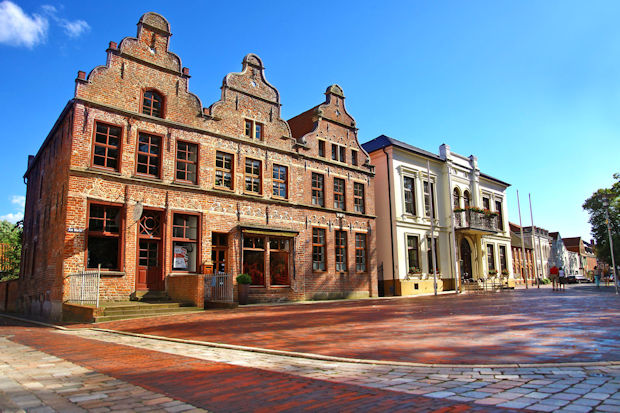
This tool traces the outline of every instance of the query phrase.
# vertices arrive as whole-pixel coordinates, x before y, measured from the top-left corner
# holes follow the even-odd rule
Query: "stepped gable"
[[[200,99],[189,91],[188,84],[190,76],[188,68],[183,68],[180,57],[169,51],[170,25],[166,19],[157,13],[150,12],[143,15],[137,24],[137,37],[126,37],[118,44],[112,40],[107,51],[106,65],[95,67],[86,77],[84,72],[78,72],[76,83],[75,98],[131,112],[140,112],[142,91],[152,89],[164,96],[164,119],[195,126],[204,127],[209,118],[202,106]]]

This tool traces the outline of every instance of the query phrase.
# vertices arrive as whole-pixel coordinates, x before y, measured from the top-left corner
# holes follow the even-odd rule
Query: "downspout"
[[[393,222],[392,208],[391,191],[391,178],[390,180],[391,172],[389,160],[389,156],[385,149],[385,146],[382,150],[386,156],[386,172],[388,180],[388,196],[389,208],[390,230],[391,259],[393,286],[392,284],[393,291],[393,295],[395,295],[396,286],[395,283],[395,270],[394,247]]]

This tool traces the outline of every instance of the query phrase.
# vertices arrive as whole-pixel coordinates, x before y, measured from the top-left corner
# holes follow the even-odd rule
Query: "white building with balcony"
[[[441,145],[438,155],[383,135],[362,145],[369,154],[376,173],[375,201],[377,218],[377,250],[380,290],[386,295],[410,295],[433,292],[436,284],[438,291],[455,290],[465,284],[485,280],[514,287],[505,190],[510,184],[480,172],[475,155],[467,157],[451,152],[448,145]],[[433,260],[437,268],[433,272]]]

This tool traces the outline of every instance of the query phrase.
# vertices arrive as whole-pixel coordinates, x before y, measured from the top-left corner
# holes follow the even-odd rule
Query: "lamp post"
[[[614,279],[615,292],[618,296],[618,280],[616,267],[613,248],[613,243],[612,239],[610,226],[609,221],[609,199],[605,196],[603,196],[602,201],[603,205],[605,209],[605,214],[607,230],[609,239],[610,251],[612,262],[612,268]]]

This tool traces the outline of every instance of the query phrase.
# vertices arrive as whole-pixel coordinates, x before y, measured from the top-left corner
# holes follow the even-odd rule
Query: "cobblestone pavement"
[[[553,292],[550,287],[523,289],[498,293],[433,296],[425,297],[332,302],[303,305],[259,306],[150,319],[130,320],[98,324],[104,328],[170,337],[353,358],[428,363],[463,363],[467,364],[620,361],[620,301],[612,286],[598,290],[593,285],[571,285],[565,291]]]

